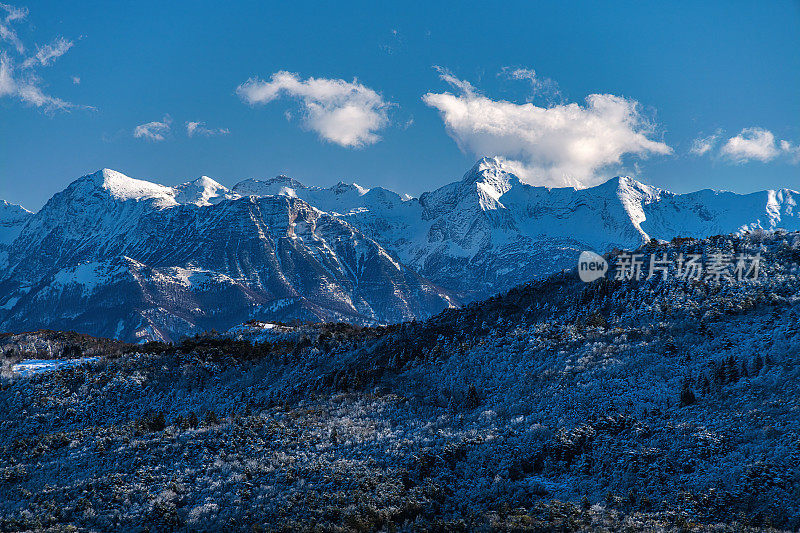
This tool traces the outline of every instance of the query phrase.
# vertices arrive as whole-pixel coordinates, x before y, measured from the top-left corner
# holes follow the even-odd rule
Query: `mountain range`
[[[269,180],[247,179],[229,189],[206,176],[174,188],[131,178],[108,168],[80,178],[52,197],[37,213],[0,201],[0,331],[18,332],[43,328],[70,330],[129,341],[168,340],[214,328],[222,330],[249,320],[288,321],[343,321],[358,324],[390,323],[428,317],[444,309],[491,296],[523,283],[573,266],[582,250],[632,249],[652,239],[669,240],[678,236],[695,238],[765,229],[800,230],[800,217],[796,207],[797,192],[787,189],[762,191],[746,195],[708,190],[679,195],[621,176],[587,189],[538,187],[523,182],[494,158],[483,158],[459,180],[414,199],[385,189],[341,183],[329,188],[311,187],[283,175]]]

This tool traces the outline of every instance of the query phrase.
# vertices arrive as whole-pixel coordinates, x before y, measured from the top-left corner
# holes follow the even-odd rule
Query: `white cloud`
[[[139,125],[134,129],[133,136],[136,138],[142,138],[150,141],[157,142],[164,141],[169,133],[172,121],[171,117],[167,113],[161,121],[154,121]]]
[[[759,127],[744,128],[737,136],[729,138],[725,144],[721,147],[720,152],[722,156],[736,163],[744,163],[753,160],[758,160],[763,162],[767,162],[778,156],[780,152],[776,146],[774,134],[770,131]]]
[[[239,86],[236,91],[239,96],[250,105],[269,103],[285,94],[299,100],[304,108],[303,124],[309,129],[314,131],[324,140],[349,148],[358,148],[378,142],[380,138],[376,133],[389,124],[388,108],[392,105],[385,101],[380,94],[354,80],[352,83],[340,79],[310,78],[302,81],[297,74],[281,71],[272,75],[270,81],[251,79]]]
[[[602,181],[601,171],[609,167],[621,164],[623,156],[630,154],[645,157],[651,154],[670,154],[673,150],[664,143],[650,139],[655,127],[640,113],[637,101],[608,94],[592,94],[587,97],[585,106],[574,103],[541,107],[531,103],[521,104],[488,98],[478,93],[472,85],[440,69],[441,78],[460,90],[460,94],[442,93],[428,93],[423,96],[423,101],[440,112],[449,133],[462,149],[479,156],[487,155],[503,157],[521,178],[530,183],[551,186],[579,185],[588,186]]]
[[[67,52],[72,47],[74,43],[62,37],[58,37],[53,42],[42,47],[37,47],[36,54],[26,59],[22,64],[22,68],[29,68],[35,65],[47,66]]]
[[[0,97],[16,94],[16,84],[13,78],[13,68],[10,60],[5,53],[0,53]]]
[[[78,106],[61,99],[45,94],[39,86],[41,80],[32,73],[28,73],[19,78],[15,77],[16,73],[13,61],[4,51],[0,56],[0,97],[11,96],[23,102],[43,109],[48,112],[68,110]]]
[[[72,41],[59,37],[50,44],[38,48],[35,55],[25,58],[21,57],[25,50],[24,45],[12,27],[13,23],[24,20],[28,14],[28,9],[0,3],[0,13],[6,13],[0,20],[0,41],[10,43],[18,57],[12,57],[11,50],[0,50],[0,97],[9,97],[39,108],[48,113],[56,111],[66,111],[76,108],[92,109],[87,106],[79,106],[59,98],[46,94],[42,88],[43,82],[37,74],[37,69],[48,66],[68,51],[73,45]]]
[[[697,156],[702,156],[711,152],[717,145],[723,130],[718,129],[714,134],[703,137],[699,137],[694,140],[690,149],[690,154]]]
[[[187,136],[192,137],[196,135],[209,137],[219,135],[225,135],[230,133],[229,129],[225,128],[207,128],[204,122],[197,122],[187,121],[186,124]]]
[[[27,8],[21,7],[16,7],[8,4],[0,3],[0,11],[5,11],[5,16],[0,21],[0,39],[9,43],[15,48],[18,53],[22,54],[25,49],[23,44],[12,27],[12,23],[23,20],[27,17],[28,13]]]
[[[690,150],[691,154],[701,156],[710,156],[730,163],[739,164],[755,161],[767,163],[784,156],[793,164],[800,162],[800,146],[794,144],[787,140],[778,140],[772,131],[759,127],[743,128],[738,135],[729,138],[717,149],[718,144],[724,132],[719,128],[712,136],[696,138]]]

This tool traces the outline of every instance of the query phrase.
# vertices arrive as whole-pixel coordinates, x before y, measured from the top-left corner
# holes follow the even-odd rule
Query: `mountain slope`
[[[0,199],[0,274],[6,266],[9,248],[19,235],[23,227],[34,214],[18,205],[12,204]]]
[[[0,411],[7,413],[0,434],[0,529],[34,530],[70,525],[86,530],[135,529],[251,530],[262,524],[280,524],[288,530],[647,531],[796,531],[800,520],[800,232],[647,245],[638,252],[665,254],[674,262],[679,254],[761,253],[761,275],[744,281],[681,280],[676,277],[581,283],[574,270],[516,287],[507,293],[420,321],[366,329],[337,323],[281,328],[256,347],[237,340],[243,328],[224,336],[202,335],[172,348],[156,347],[30,378],[17,376],[9,360],[0,392]]]

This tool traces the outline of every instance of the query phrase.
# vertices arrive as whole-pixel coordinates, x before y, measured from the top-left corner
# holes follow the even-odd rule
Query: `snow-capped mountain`
[[[483,158],[459,180],[413,199],[388,190],[341,183],[329,188],[310,187],[283,175],[269,180],[247,179],[228,189],[207,176],[173,188],[131,178],[107,169],[82,177],[54,196],[36,215],[9,204],[0,204],[0,330],[19,331],[40,328],[69,329],[127,340],[170,338],[204,329],[226,329],[244,320],[341,320],[359,323],[385,323],[428,316],[445,308],[499,293],[519,284],[573,266],[581,250],[632,249],[650,240],[746,232],[758,228],[800,230],[800,215],[795,206],[798,193],[787,189],[742,195],[708,190],[677,195],[622,176],[588,189],[536,187],[523,183],[497,159]]]
[[[420,197],[427,234],[410,242],[423,244],[398,247],[398,254],[420,273],[435,282],[458,292],[467,299],[484,297],[542,275],[573,266],[581,250],[608,251],[614,248],[631,249],[651,239],[669,240],[677,236],[702,237],[718,234],[739,233],[756,228],[772,229],[779,227],[790,230],[800,229],[800,215],[795,208],[797,193],[789,190],[767,191],[744,195],[706,190],[689,194],[675,194],[640,183],[629,177],[614,178],[601,185],[587,189],[538,187],[523,183],[494,159],[482,159],[459,181]]]
[[[226,328],[251,318],[349,321],[359,323],[394,322],[432,314],[458,302],[399,262],[381,246],[341,219],[315,209],[301,199],[283,195],[257,197],[234,194],[207,178],[173,188],[135,180],[113,171],[103,170],[80,179],[55,196],[29,220],[9,250],[8,266],[0,284],[3,330],[16,331],[40,328],[70,329],[126,339],[172,339],[179,335],[214,328]]]
[[[496,158],[482,158],[459,180],[412,200],[381,188],[371,189],[341,183],[328,189],[307,186],[284,176],[265,181],[247,180],[235,186],[232,191],[242,194],[267,195],[275,194],[298,197],[347,221],[396,254],[401,261],[432,282],[455,292],[465,301],[483,298],[530,280],[573,266],[580,252],[587,249],[602,252],[615,248],[632,249],[652,239],[669,240],[677,236],[700,238],[717,234],[740,233],[757,228],[772,229],[779,227],[789,230],[800,229],[800,215],[795,208],[797,193],[787,189],[742,195],[708,190],[687,194],[676,194],[643,184],[629,177],[616,177],[598,186],[586,189],[537,187],[523,183]]]

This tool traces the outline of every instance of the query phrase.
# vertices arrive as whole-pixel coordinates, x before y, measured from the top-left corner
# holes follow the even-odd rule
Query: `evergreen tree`
[[[732,354],[727,360],[725,365],[726,381],[728,383],[733,383],[739,380],[739,369],[737,364]]]
[[[761,355],[757,354],[754,359],[753,364],[753,374],[756,375],[760,374],[761,371],[764,365],[764,361]]]
[[[711,389],[711,385],[709,380],[705,373],[702,377],[701,389],[703,396],[708,396],[710,393]]]
[[[727,378],[725,367],[725,363],[719,365],[715,364],[713,366],[714,381],[717,388],[721,388],[726,382]]]
[[[680,402],[681,408],[696,403],[696,397],[694,392],[691,387],[690,380],[686,379],[683,383],[680,395]]]
[[[469,409],[473,409],[480,405],[480,399],[476,389],[474,385],[470,383],[466,397],[463,404],[465,408]]]

